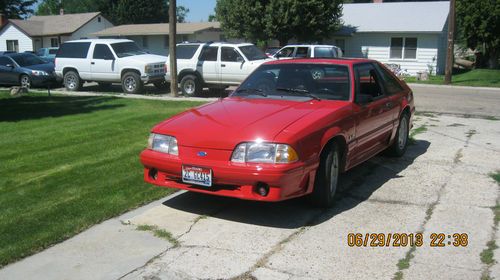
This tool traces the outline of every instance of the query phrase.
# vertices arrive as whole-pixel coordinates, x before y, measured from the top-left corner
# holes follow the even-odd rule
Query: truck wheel
[[[169,88],[170,87],[170,83],[169,83],[165,81],[158,81],[153,83],[156,88],[160,90],[165,90]]]
[[[187,75],[182,78],[181,83],[181,90],[183,94],[183,95],[191,97],[200,95],[202,90],[202,87],[200,79],[198,77],[194,75]]]
[[[313,206],[323,208],[327,208],[332,206],[339,181],[340,171],[340,164],[341,158],[338,146],[336,143],[332,143],[327,154],[321,156],[321,161],[317,171],[313,192],[310,194],[309,199]]]
[[[143,83],[139,76],[140,75],[135,72],[126,72],[122,77],[122,86],[124,93],[129,94],[137,94],[142,93],[143,89]]]
[[[79,74],[75,71],[71,71],[73,70],[66,72],[64,75],[64,85],[67,91],[79,91],[81,88],[83,83],[79,76]]]

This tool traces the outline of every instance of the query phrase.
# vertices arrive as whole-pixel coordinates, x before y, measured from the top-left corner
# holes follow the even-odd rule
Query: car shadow
[[[68,115],[81,114],[88,113],[100,110],[107,110],[119,108],[126,105],[120,104],[102,104],[117,98],[111,97],[93,96],[89,97],[79,96],[30,96],[28,95],[16,98],[0,98],[0,122],[14,122],[23,120],[38,119],[49,117],[58,117]]]
[[[304,197],[281,202],[271,203],[250,201],[214,196],[191,192],[181,194],[163,202],[163,205],[176,209],[204,216],[214,217],[231,221],[270,227],[291,229],[309,225],[314,225],[322,223],[331,219],[343,212],[354,208],[359,204],[367,200],[378,189],[391,179],[401,177],[400,173],[413,163],[418,157],[426,153],[430,143],[423,140],[418,140],[413,144],[409,146],[405,155],[400,158],[391,158],[383,156],[378,156],[342,174],[341,181],[341,187],[338,191],[334,207],[327,209],[320,209],[310,206]],[[390,169],[379,162],[390,163]]]

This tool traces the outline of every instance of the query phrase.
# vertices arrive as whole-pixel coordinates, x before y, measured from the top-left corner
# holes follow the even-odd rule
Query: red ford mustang
[[[341,173],[365,161],[384,150],[393,155],[400,156],[405,152],[414,109],[413,94],[409,87],[378,62],[365,59],[299,59],[271,61],[260,66],[228,97],[181,113],[155,126],[149,138],[148,148],[141,153],[145,181],[152,184],[210,194],[262,201],[279,201],[306,195],[318,206],[326,207],[331,206]]]

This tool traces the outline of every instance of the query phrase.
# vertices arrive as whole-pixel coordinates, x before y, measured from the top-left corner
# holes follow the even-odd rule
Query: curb
[[[480,87],[466,86],[446,85],[429,84],[411,83],[406,84],[411,87],[417,87],[438,88],[455,89],[474,90],[483,90],[496,92],[500,93],[500,88],[486,87]]]

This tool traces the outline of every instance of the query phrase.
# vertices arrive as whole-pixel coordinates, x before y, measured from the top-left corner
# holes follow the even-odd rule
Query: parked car
[[[264,201],[279,201],[306,195],[318,206],[331,206],[339,183],[340,173],[350,169],[385,150],[395,156],[402,156],[407,148],[408,136],[415,110],[412,90],[378,62],[366,59],[297,59],[293,60],[277,60],[263,64],[250,75],[229,97],[198,107],[177,115],[157,125],[152,129],[147,148],[141,153],[140,158],[144,168],[144,181],[155,185],[235,198]]]
[[[274,55],[275,58],[283,59],[302,58],[332,58],[343,57],[342,49],[332,45],[288,45],[278,50]]]
[[[39,86],[43,87],[56,82],[54,71],[54,64],[44,61],[35,55],[28,53],[8,53],[5,55],[0,56],[0,84],[7,85],[19,85],[23,87]]]
[[[268,47],[267,49],[266,47],[265,54],[269,57],[273,57],[273,55],[277,53],[281,48],[282,47]]]
[[[107,87],[112,83],[121,83],[124,92],[134,94],[142,92],[144,84],[152,83],[157,87],[162,89],[166,87],[165,76],[166,57],[162,56],[149,54],[142,50],[132,40],[118,39],[86,39],[82,40],[68,41],[61,45],[56,55],[55,64],[55,70],[57,75],[62,78],[66,89],[70,91],[76,91],[80,90],[84,82],[88,82],[92,81],[97,82],[103,87]]]
[[[238,85],[254,70],[260,65],[270,59],[264,53],[253,44],[245,43],[236,44],[223,42],[217,43],[182,43],[177,45],[177,66],[178,78],[182,92],[185,96],[199,96],[203,88],[207,87],[211,90],[217,90],[224,89],[231,85]],[[170,83],[170,74],[167,70],[166,79]]]
[[[49,61],[47,62],[52,62],[54,63],[57,52],[59,48],[57,47],[52,47],[50,48],[41,48],[36,52],[36,56],[37,55],[44,60]]]

